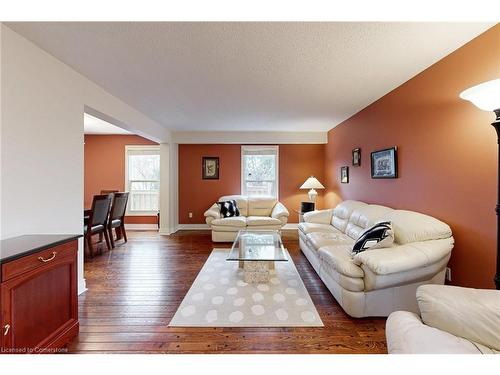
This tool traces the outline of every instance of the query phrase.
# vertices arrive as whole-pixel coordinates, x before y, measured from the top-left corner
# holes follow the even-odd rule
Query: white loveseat
[[[212,205],[204,214],[207,223],[210,227],[212,231],[212,242],[230,242],[235,240],[238,231],[246,229],[261,230],[280,230],[288,221],[289,212],[284,205],[273,198],[261,197],[250,197],[239,195],[232,195],[230,196],[224,196],[219,199],[219,202],[231,200],[236,200],[240,216],[226,218],[222,218],[217,204]]]
[[[485,290],[439,285],[425,285],[418,288],[417,293],[420,315],[405,311],[398,311],[391,314],[386,322],[386,334],[389,354],[489,354],[500,353],[500,291],[494,290]]]
[[[304,222],[299,224],[299,238],[300,248],[327,287],[344,310],[353,317],[386,316],[397,310],[418,311],[415,295],[417,287],[423,284],[444,284],[445,271],[454,243],[450,227],[446,224],[432,217],[412,211],[396,210],[387,207],[349,200],[341,203],[333,209],[312,212],[304,214]],[[379,221],[392,221],[395,240],[393,247],[364,251],[353,256],[351,251],[356,239],[367,229]]]

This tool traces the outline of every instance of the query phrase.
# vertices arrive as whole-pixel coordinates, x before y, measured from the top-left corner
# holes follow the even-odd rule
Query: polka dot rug
[[[271,270],[271,277],[269,283],[251,284],[244,282],[242,270],[238,268],[238,262],[226,261],[229,249],[214,249],[196,278],[168,326],[188,327],[322,327],[323,323],[301,279],[289,254],[287,262],[275,262],[275,270]]]

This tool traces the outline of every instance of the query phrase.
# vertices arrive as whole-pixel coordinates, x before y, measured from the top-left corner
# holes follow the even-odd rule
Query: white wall
[[[1,24],[1,87],[0,184],[0,239],[31,233],[82,233],[83,193],[83,109],[89,107],[114,119],[140,134],[147,134],[158,141],[169,142],[170,134],[166,129],[115,97],[5,26]],[[80,250],[79,289],[84,288],[83,271],[83,254]]]

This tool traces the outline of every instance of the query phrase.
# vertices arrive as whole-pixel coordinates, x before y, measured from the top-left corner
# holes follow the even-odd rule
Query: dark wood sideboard
[[[0,241],[0,353],[6,354],[23,353],[51,353],[64,352],[64,348],[70,340],[78,334],[77,261],[78,239],[82,235],[26,235]]]

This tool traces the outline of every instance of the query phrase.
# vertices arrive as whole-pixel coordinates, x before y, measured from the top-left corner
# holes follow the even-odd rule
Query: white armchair
[[[394,312],[389,317],[386,324],[386,334],[389,353],[396,354],[476,354],[483,353],[487,354],[500,353],[500,291],[494,290],[485,290],[439,285],[425,285],[418,288],[416,295],[420,312],[420,316],[414,313],[403,311]]]

